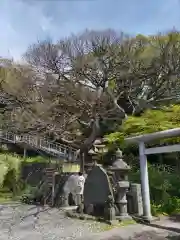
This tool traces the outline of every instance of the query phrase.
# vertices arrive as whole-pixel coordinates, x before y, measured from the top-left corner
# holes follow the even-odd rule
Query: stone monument
[[[134,214],[135,216],[142,217],[143,215],[143,206],[142,199],[141,188],[141,184],[133,183],[131,183],[130,186],[130,188],[127,194],[128,204],[128,211],[130,214]]]
[[[104,216],[104,210],[109,197],[110,195],[114,203],[114,198],[111,184],[110,183],[109,178],[106,172],[100,165],[95,165],[87,177],[86,180],[84,188],[84,209],[85,213],[97,216]]]

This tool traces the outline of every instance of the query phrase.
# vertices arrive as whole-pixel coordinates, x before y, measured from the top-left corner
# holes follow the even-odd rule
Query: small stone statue
[[[114,204],[113,199],[114,198],[110,195],[109,194],[107,201],[106,200],[106,205],[104,210],[104,214],[105,220],[106,220],[111,224],[115,222],[116,220],[116,216]]]

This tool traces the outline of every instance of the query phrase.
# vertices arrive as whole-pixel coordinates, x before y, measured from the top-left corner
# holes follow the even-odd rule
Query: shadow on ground
[[[176,222],[180,222],[180,214],[174,214],[172,215],[168,218],[172,221]]]
[[[172,240],[180,240],[180,236],[171,236],[167,237],[167,239]]]
[[[139,233],[134,235],[134,236],[127,239],[128,238],[118,237],[120,236],[115,236],[111,238],[107,239],[110,240],[180,240],[180,236],[165,236],[159,235],[155,232],[151,231],[152,232],[148,231],[147,232]]]

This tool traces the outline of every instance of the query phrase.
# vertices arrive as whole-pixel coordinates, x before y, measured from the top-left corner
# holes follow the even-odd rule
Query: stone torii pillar
[[[143,214],[145,219],[149,221],[152,220],[151,210],[150,201],[149,186],[148,171],[147,160],[146,155],[151,154],[155,154],[173,152],[180,152],[180,144],[177,144],[168,146],[164,146],[152,148],[145,148],[145,144],[143,143],[147,143],[151,141],[163,139],[167,138],[178,137],[180,136],[180,128],[174,128],[176,129],[171,129],[153,133],[145,134],[142,135],[129,137],[125,139],[125,143],[131,144],[135,143],[139,145],[140,164],[141,176],[141,186],[142,190],[143,206]]]
[[[141,182],[142,195],[143,205],[143,216],[145,220],[150,221],[152,220],[151,210],[150,199],[149,182],[148,172],[147,159],[145,152],[145,146],[144,142],[139,142],[139,148],[140,164]]]

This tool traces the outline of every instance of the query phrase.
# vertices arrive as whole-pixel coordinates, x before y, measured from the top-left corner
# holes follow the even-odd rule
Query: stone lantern
[[[129,187],[128,174],[130,167],[128,164],[123,161],[123,157],[122,152],[119,148],[116,152],[116,159],[113,163],[112,166],[109,167],[109,170],[115,174],[116,184],[116,198],[115,203],[118,209],[118,213],[120,220],[121,220],[132,218],[128,215],[127,210],[127,201],[126,194]]]
[[[88,154],[92,156],[93,165],[96,165],[98,160],[100,156],[100,155],[104,154],[108,152],[108,149],[107,149],[105,144],[103,144],[103,140],[101,139],[96,139],[93,145],[93,149],[90,149],[88,153]]]
[[[103,139],[97,139],[96,141],[95,139],[94,145],[93,143],[95,153],[96,153],[99,158],[101,154],[102,155],[103,155],[107,153],[108,151],[108,150],[105,144],[104,143]]]
[[[90,149],[88,153],[90,156],[91,154],[92,161],[92,165],[91,163],[92,166],[96,165],[96,163],[98,159],[97,153],[92,149]]]

